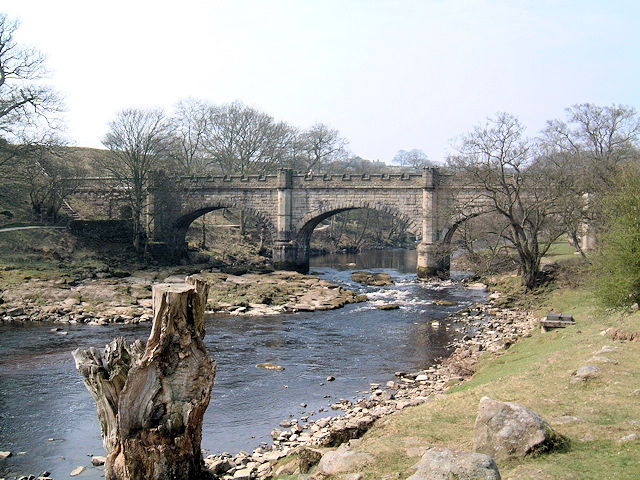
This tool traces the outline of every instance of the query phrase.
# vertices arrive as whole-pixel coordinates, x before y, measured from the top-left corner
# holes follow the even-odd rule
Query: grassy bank
[[[358,443],[356,449],[375,455],[374,463],[358,470],[367,479],[406,478],[414,472],[412,468],[427,447],[436,445],[469,451],[473,449],[473,430],[479,400],[486,395],[498,400],[519,402],[529,407],[548,420],[555,429],[570,439],[570,447],[566,451],[499,463],[502,479],[640,479],[640,440],[621,442],[621,438],[634,433],[640,434],[640,378],[637,373],[640,362],[640,341],[614,341],[614,332],[631,333],[640,331],[640,312],[599,312],[588,288],[576,285],[575,279],[565,271],[559,273],[559,279],[526,301],[542,317],[549,309],[573,314],[577,321],[576,326],[545,333],[536,330],[531,337],[523,339],[502,354],[485,354],[479,371],[469,381],[453,387],[442,397],[382,419]],[[598,377],[585,383],[571,384],[572,374],[583,365],[596,365],[599,369]],[[515,303],[523,303],[515,291],[517,279],[508,276],[494,280],[497,289],[511,290],[510,300]],[[593,360],[594,354],[607,344],[616,350],[603,354],[611,361]]]

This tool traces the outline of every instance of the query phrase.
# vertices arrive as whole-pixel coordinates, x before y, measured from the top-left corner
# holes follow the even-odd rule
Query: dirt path
[[[0,228],[0,232],[15,231],[19,230],[36,229],[65,229],[68,227],[52,226],[24,226],[20,227],[16,227]]]

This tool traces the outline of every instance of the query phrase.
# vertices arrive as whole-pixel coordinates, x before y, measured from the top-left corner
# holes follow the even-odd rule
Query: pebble
[[[325,380],[330,382],[335,380],[335,377],[333,376],[329,376],[326,378],[327,379]]]
[[[620,438],[619,441],[621,443],[626,443],[638,440],[639,437],[637,433],[633,433],[631,434],[630,434]]]
[[[8,451],[0,451],[0,460],[3,460],[7,458],[12,456],[12,452]]]
[[[83,472],[84,472],[86,468],[83,466],[79,466],[73,470],[70,474],[70,476],[75,476],[79,475]]]

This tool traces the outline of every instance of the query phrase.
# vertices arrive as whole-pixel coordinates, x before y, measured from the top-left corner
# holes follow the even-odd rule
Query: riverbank
[[[536,325],[536,318],[530,314],[494,306],[499,297],[495,294],[493,303],[485,304],[479,303],[450,316],[441,323],[451,325],[457,333],[457,338],[449,346],[453,353],[437,364],[425,370],[414,372],[397,371],[394,378],[382,383],[372,383],[369,394],[353,401],[344,399],[327,407],[333,410],[343,410],[339,416],[324,416],[310,421],[308,417],[319,412],[312,411],[298,419],[284,419],[279,427],[272,431],[273,444],[269,447],[256,449],[252,453],[242,452],[235,456],[227,454],[206,457],[205,462],[212,472],[224,479],[239,478],[266,478],[307,473],[304,466],[300,472],[300,455],[306,458],[308,448],[315,452],[324,452],[347,443],[351,448],[361,443],[360,439],[367,431],[406,409],[438,400],[445,391],[471,377],[478,368],[481,357],[487,352],[494,354],[502,353],[520,338],[531,334]],[[360,464],[356,471],[363,471]],[[434,326],[438,326],[441,322],[434,322]]]
[[[219,365],[212,401],[203,428],[203,445],[209,452],[250,450],[270,439],[269,432],[285,418],[302,416],[299,404],[303,401],[316,412],[345,397],[351,399],[356,391],[368,390],[370,383],[401,369],[411,373],[423,365],[431,365],[436,356],[445,354],[446,346],[456,334],[445,322],[446,315],[460,307],[439,305],[436,300],[448,300],[465,306],[486,297],[486,293],[465,290],[458,285],[423,285],[410,273],[413,262],[410,258],[404,272],[392,272],[396,285],[387,287],[356,287],[351,280],[351,271],[315,265],[324,279],[370,294],[371,301],[328,311],[245,318],[222,314],[207,317],[206,347]],[[69,352],[74,348],[100,347],[118,335],[130,341],[148,336],[148,324],[110,324],[104,328],[57,324],[64,335],[52,331],[56,325],[46,322],[11,322],[2,325],[0,390],[6,407],[3,413],[2,450],[13,451],[13,456],[0,464],[0,476],[14,477],[26,472],[51,471],[54,478],[63,477],[78,466],[87,466],[82,477],[99,479],[100,469],[89,465],[86,453],[101,454],[94,404],[76,371]],[[280,371],[269,371],[255,367],[265,361],[285,367]],[[401,308],[389,311],[379,310],[376,305],[397,302]],[[444,324],[440,328],[432,327],[436,318]],[[332,374],[336,381],[325,381]],[[25,390],[34,393],[25,397]]]
[[[301,417],[289,428],[274,431],[274,447],[232,457],[208,457],[207,464],[223,478],[249,478],[249,474],[264,478],[283,478],[390,479],[407,478],[415,472],[414,466],[428,449],[435,446],[472,451],[474,425],[480,399],[485,396],[526,405],[548,420],[555,430],[569,439],[569,447],[557,452],[498,462],[502,479],[640,479],[640,386],[638,382],[640,311],[604,312],[597,309],[588,289],[572,280],[571,285],[561,284],[525,301],[512,292],[513,277],[494,278],[494,288],[504,290],[504,295],[493,295],[492,304],[476,306],[459,313],[461,322],[469,328],[481,317],[488,320],[473,338],[466,332],[452,356],[437,367],[410,375],[402,375],[384,385],[373,385],[369,396],[352,403],[346,402],[336,406],[347,410],[341,417],[307,422]],[[559,311],[575,315],[576,326],[543,333],[536,321],[548,311]],[[331,475],[312,465],[329,452],[333,452]],[[518,304],[527,302],[533,313],[526,313],[501,306],[505,303]],[[584,366],[594,367],[590,377],[582,378],[575,373]]]

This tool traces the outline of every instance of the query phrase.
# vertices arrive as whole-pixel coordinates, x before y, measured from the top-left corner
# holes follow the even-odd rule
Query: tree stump
[[[154,320],[151,333],[146,346],[139,340],[129,346],[123,338],[116,338],[106,346],[103,353],[94,348],[73,351],[77,369],[83,374],[85,384],[96,402],[106,452],[105,475],[107,480],[196,479],[208,477],[204,469],[201,448],[201,432],[204,413],[209,403],[216,370],[215,362],[207,355],[203,341],[205,333],[203,317],[209,288],[206,282],[187,276],[187,285],[157,285],[153,287]]]

